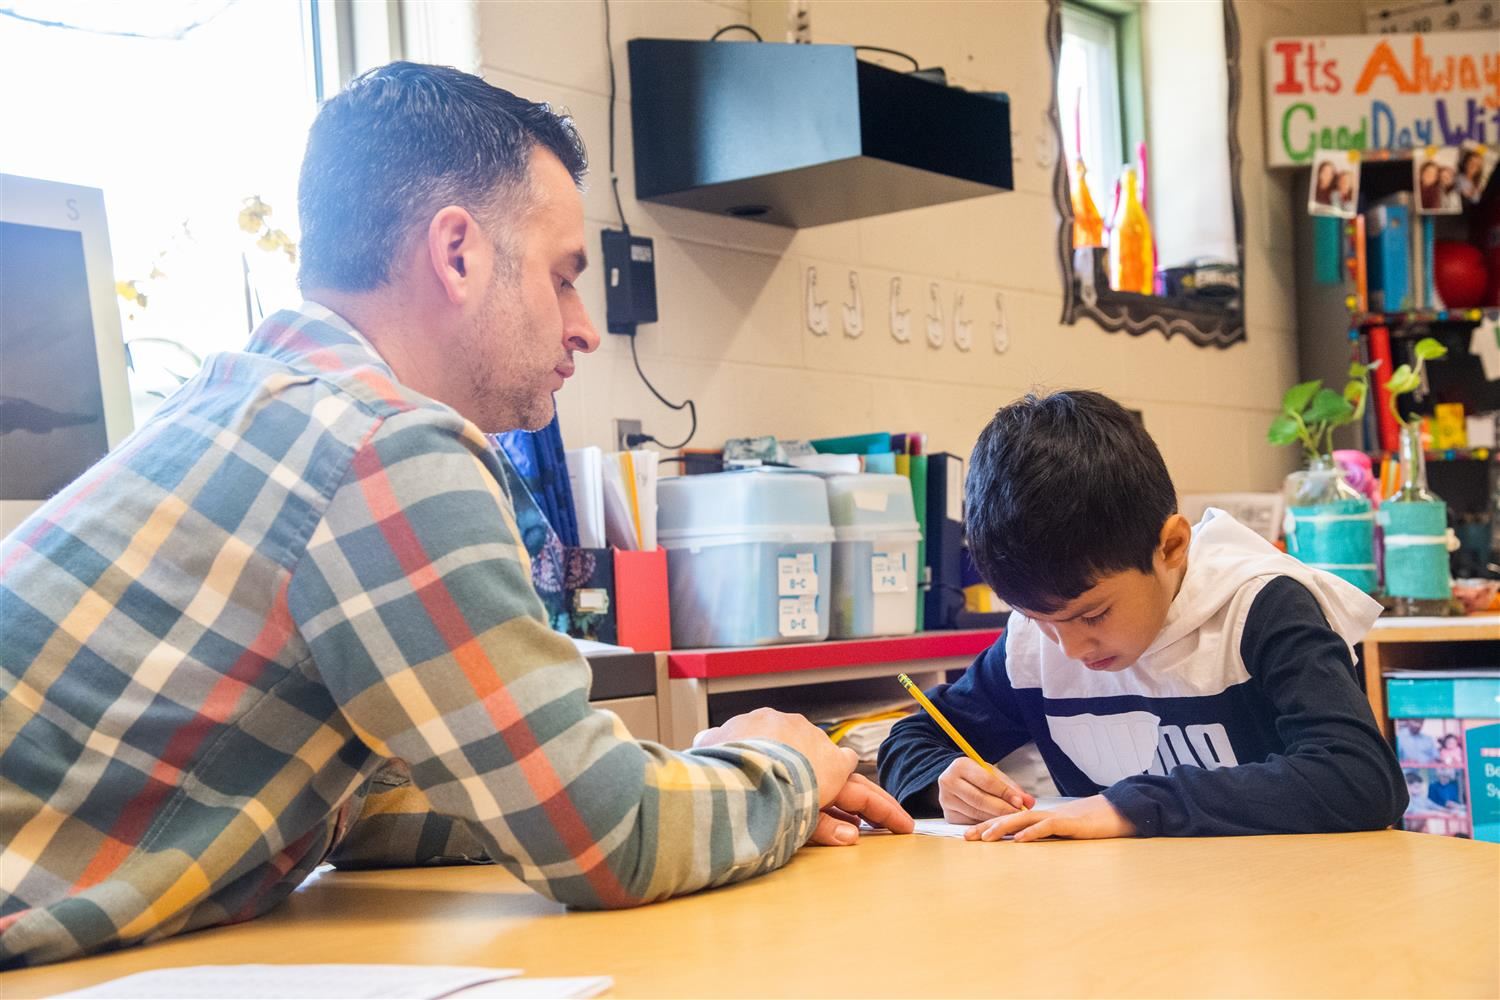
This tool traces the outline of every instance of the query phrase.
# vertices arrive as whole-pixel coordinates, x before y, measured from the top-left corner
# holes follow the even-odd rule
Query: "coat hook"
[[[955,347],[960,351],[967,352],[972,349],[972,337],[973,321],[962,316],[964,301],[964,294],[962,290],[956,293],[953,311],[953,335]]]
[[[904,310],[900,308],[901,278],[899,276],[891,278],[890,291],[890,326],[892,338],[901,343],[909,342],[911,337],[911,323],[910,310]]]
[[[849,289],[852,295],[852,302],[843,304],[843,327],[845,336],[852,338],[859,338],[863,332],[863,305],[858,273],[852,270],[848,274]]]
[[[806,320],[808,328],[813,334],[820,336],[828,335],[829,329],[828,303],[817,299],[817,274],[815,266],[808,266],[807,271],[806,300]]]
[[[995,299],[996,317],[992,324],[992,336],[993,346],[996,353],[1004,353],[1009,347],[1009,336],[1004,297],[1003,293],[996,292]]]
[[[945,339],[944,321],[938,283],[934,282],[929,285],[929,311],[926,318],[927,322],[926,333],[929,346],[933,348],[941,348]]]

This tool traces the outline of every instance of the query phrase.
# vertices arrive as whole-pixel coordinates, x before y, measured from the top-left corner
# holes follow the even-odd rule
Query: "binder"
[[[912,490],[915,513],[922,535],[918,543],[916,560],[919,571],[919,595],[922,599],[918,600],[916,608],[916,631],[923,631],[925,627],[925,595],[930,588],[930,574],[926,557],[928,529],[927,513],[930,455],[914,453],[908,456],[910,485]]]
[[[1382,325],[1369,328],[1369,360],[1381,362],[1370,377],[1374,390],[1374,398],[1369,402],[1375,407],[1379,436],[1379,445],[1382,450],[1395,453],[1398,449],[1398,429],[1396,420],[1390,412],[1390,393],[1384,386],[1394,368],[1388,328]]]
[[[1374,207],[1369,214],[1368,257],[1368,278],[1371,309],[1375,311],[1398,312],[1412,309],[1410,246],[1410,209],[1400,202],[1384,202]]]
[[[926,629],[949,629],[957,627],[958,617],[965,607],[962,583],[963,515],[963,459],[950,453],[940,452],[926,456],[928,465],[924,529],[927,563],[930,574],[930,585],[924,597],[924,616]]]

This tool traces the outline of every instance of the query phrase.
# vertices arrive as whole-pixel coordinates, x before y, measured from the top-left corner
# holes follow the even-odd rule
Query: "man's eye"
[[[1085,625],[1090,626],[1096,625],[1106,618],[1110,611],[1107,609],[1097,614],[1081,618],[1081,620]]]

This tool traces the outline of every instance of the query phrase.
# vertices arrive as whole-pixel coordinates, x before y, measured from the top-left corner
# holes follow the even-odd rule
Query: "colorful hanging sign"
[[[1459,145],[1467,140],[1488,145],[1500,144],[1500,30],[1422,34],[1276,38],[1267,42],[1265,70],[1268,165],[1289,166],[1311,163],[1318,149],[1396,150]]]

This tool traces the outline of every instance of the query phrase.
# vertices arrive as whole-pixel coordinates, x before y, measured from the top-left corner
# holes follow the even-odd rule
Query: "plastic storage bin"
[[[827,491],[821,478],[805,474],[753,471],[687,476],[660,481],[658,500],[658,543],[666,549],[673,648],[765,645],[827,639],[833,532],[829,519]]]
[[[909,479],[899,475],[857,474],[830,477],[827,481],[830,513],[835,532],[830,635],[839,638],[910,634],[915,631],[920,569],[916,556],[922,535],[915,514]]]

